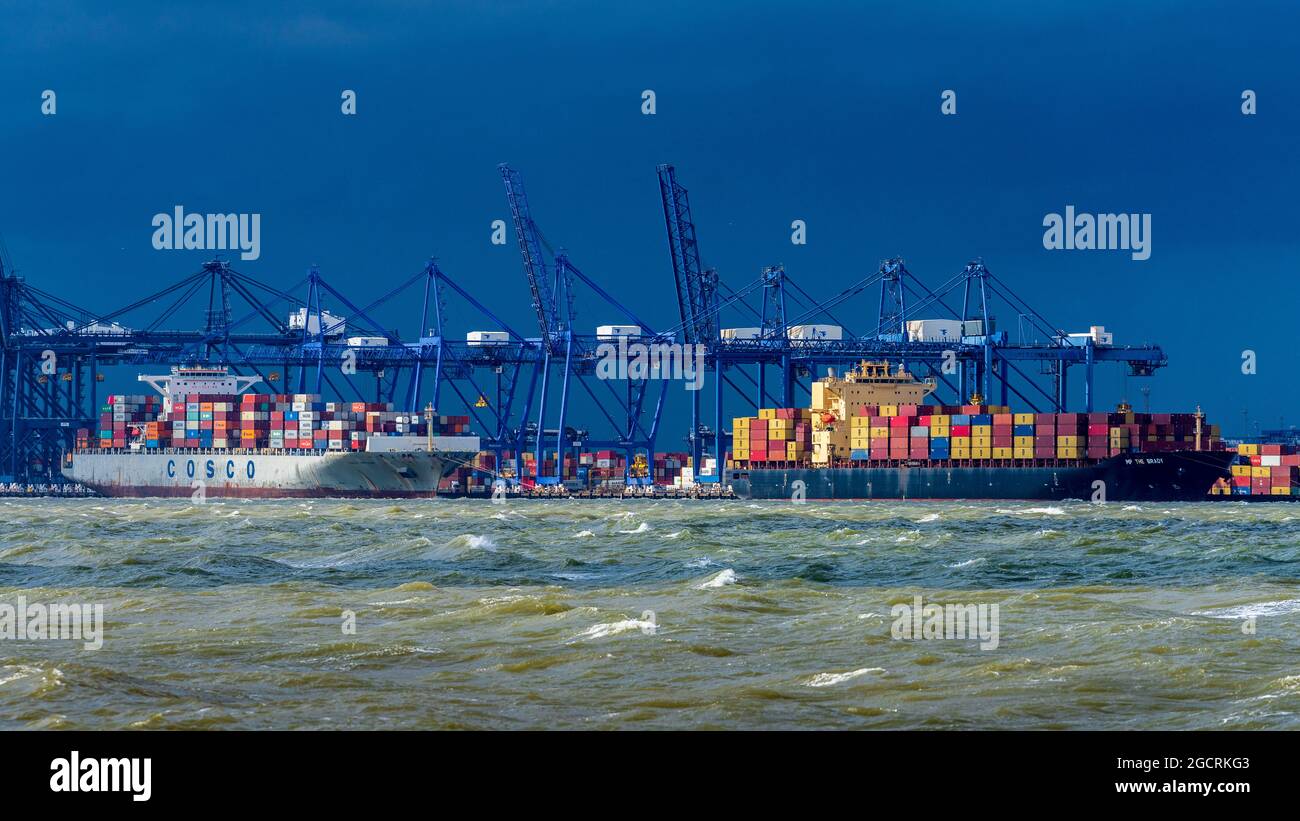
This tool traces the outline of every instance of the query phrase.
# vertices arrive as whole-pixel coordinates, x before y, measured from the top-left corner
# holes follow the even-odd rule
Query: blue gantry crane
[[[535,454],[538,484],[555,484],[563,481],[563,456],[582,446],[622,450],[627,465],[632,466],[636,452],[645,452],[648,465],[653,463],[654,449],[668,384],[659,381],[657,398],[649,400],[656,387],[652,378],[623,376],[612,380],[596,366],[617,345],[620,337],[644,345],[668,339],[581,271],[563,249],[554,250],[535,223],[520,173],[505,163],[499,165],[518,241],[524,273],[530,290],[541,336],[540,390],[537,396]],[[585,334],[575,331],[574,285],[580,283],[635,331]],[[565,425],[573,389],[581,388],[610,427],[605,436],[585,434],[575,439]],[[547,427],[553,375],[558,387],[558,419],[552,439]],[[556,453],[556,469],[554,474],[543,473],[544,455]],[[628,483],[644,483],[653,477],[628,474]],[[600,396],[591,384],[592,377],[606,389]],[[647,409],[647,400],[653,401],[653,411]]]

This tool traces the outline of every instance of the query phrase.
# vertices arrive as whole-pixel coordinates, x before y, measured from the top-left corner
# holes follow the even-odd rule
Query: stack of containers
[[[1033,459],[1055,459],[1057,444],[1056,437],[1056,415],[1049,413],[1035,413],[1034,418],[1034,450]]]
[[[654,477],[655,484],[666,485],[673,485],[680,476],[682,468],[687,466],[689,459],[689,455],[685,453],[657,453],[655,456]]]
[[[1211,493],[1229,493],[1236,495],[1300,496],[1300,456],[1292,446],[1280,444],[1250,444],[1244,443],[1237,446],[1238,457],[1237,462],[1231,466],[1231,485],[1218,485]]]
[[[952,458],[951,451],[951,415],[944,413],[933,413],[923,418],[929,420],[930,433],[929,438],[930,458],[934,460],[947,460]],[[937,410],[944,410],[942,407]]]
[[[750,457],[750,437],[752,420],[748,417],[737,417],[733,419],[732,432],[732,458],[738,461],[748,461]]]
[[[993,413],[992,418],[992,459],[1010,459],[1014,457],[1014,416],[1010,413]]]
[[[955,460],[971,459],[972,439],[972,432],[971,415],[963,412],[951,415],[951,458]]]
[[[768,452],[770,461],[784,461],[788,459],[788,445],[794,441],[794,422],[784,409],[762,409],[759,414],[768,413]]]
[[[993,425],[992,414],[984,413],[969,413],[971,434],[970,459],[985,460],[992,458],[992,447]]]
[[[1018,413],[1013,415],[1012,459],[1035,459],[1035,413]]]
[[[1129,452],[1155,452],[1196,448],[1197,419],[1194,414],[1076,413],[1013,413],[1004,406],[859,405],[848,420],[851,462],[981,460],[1097,460]],[[739,417],[733,420],[733,460],[740,462],[803,461],[811,435],[810,412],[806,409],[763,409],[757,418]],[[1219,426],[1202,424],[1199,447],[1208,451],[1221,448]]]
[[[142,433],[148,433],[145,429],[148,422],[154,421],[159,409],[158,397],[141,395],[109,395],[107,404],[101,406],[99,421],[99,445],[103,448],[124,448]],[[156,436],[159,432],[156,427],[153,432]]]
[[[870,437],[871,417],[879,412],[876,406],[859,406],[857,413],[848,420],[850,428],[850,459],[856,461],[864,461],[870,459]]]
[[[909,448],[910,430],[914,417],[901,414],[902,406],[888,406],[894,413],[888,417],[889,421],[888,458],[892,460],[907,460],[909,456]]]
[[[811,448],[812,430],[810,409],[804,408],[760,408],[758,417],[737,417],[732,419],[732,443],[731,458],[736,461],[771,462],[804,462]]]
[[[254,394],[245,394],[240,398],[239,411],[239,448],[256,448],[265,446],[269,439],[270,423],[270,400],[266,395]],[[209,447],[212,445],[200,443],[200,447]]]
[[[171,413],[160,413],[158,397],[112,396],[101,417],[100,447],[126,447],[141,432],[147,448],[205,448],[365,450],[367,437],[376,436],[427,435],[430,427],[419,414],[397,413],[389,403],[325,403],[317,394],[245,394],[241,396],[210,394],[184,394],[173,397]],[[433,418],[432,427],[434,435],[463,435],[469,432],[469,416],[440,416]]]
[[[878,415],[870,417],[869,430],[869,458],[874,461],[881,461],[888,460],[889,456],[890,428],[890,419],[896,415],[897,410],[896,406],[879,406]]]
[[[1083,458],[1086,446],[1086,421],[1083,414],[1071,413],[1056,414],[1056,459],[1078,459]]]

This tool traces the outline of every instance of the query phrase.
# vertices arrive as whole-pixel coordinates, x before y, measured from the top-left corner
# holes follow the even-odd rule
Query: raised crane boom
[[[543,340],[549,344],[565,327],[557,312],[557,306],[544,255],[540,235],[532,218],[521,174],[503,162],[499,167],[504,183],[518,241],[525,274],[528,281]]]
[[[717,337],[717,272],[711,269],[704,270],[701,263],[695,229],[691,215],[687,190],[676,181],[674,166],[662,163],[657,168],[682,325],[687,342],[704,344]]]

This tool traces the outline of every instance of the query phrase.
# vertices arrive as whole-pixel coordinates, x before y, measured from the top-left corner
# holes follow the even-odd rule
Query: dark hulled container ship
[[[733,455],[725,479],[739,497],[758,499],[895,499],[986,500],[1202,501],[1228,478],[1236,454],[1221,447],[1217,427],[1204,424],[1203,414],[1136,414],[1124,405],[1115,413],[1069,414],[1011,413],[1009,408],[985,405],[975,396],[969,406],[923,405],[935,383],[918,381],[901,367],[892,372],[887,363],[865,362],[839,379],[832,374],[813,384],[811,408],[762,410],[759,417],[733,420]]]

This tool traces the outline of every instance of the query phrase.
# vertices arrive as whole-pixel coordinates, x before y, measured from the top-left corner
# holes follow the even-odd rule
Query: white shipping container
[[[483,346],[508,344],[509,340],[509,333],[502,331],[469,331],[466,336],[467,343],[471,346]]]
[[[909,341],[922,342],[959,342],[963,332],[963,323],[958,320],[934,319],[912,320],[907,322],[907,337]]]
[[[739,328],[727,328],[721,329],[720,335],[723,340],[747,340],[760,338],[762,334],[762,329],[757,327],[743,327]]]
[[[349,337],[345,343],[350,347],[383,347],[389,344],[387,337],[365,336],[358,336],[356,337]]]
[[[596,328],[596,335],[599,340],[610,341],[616,340],[620,338],[627,338],[631,339],[640,337],[640,327],[636,325],[603,325]]]
[[[821,324],[806,324],[787,327],[787,337],[792,340],[841,340],[844,332],[840,326]]]
[[[291,330],[302,330],[306,329],[309,335],[319,335],[322,321],[324,325],[326,337],[339,337],[346,334],[346,323],[342,318],[331,314],[327,311],[321,311],[319,317],[314,310],[309,314],[306,307],[288,315],[288,325]]]
[[[1276,467],[1281,466],[1280,455],[1260,455],[1260,462],[1261,466]]]

